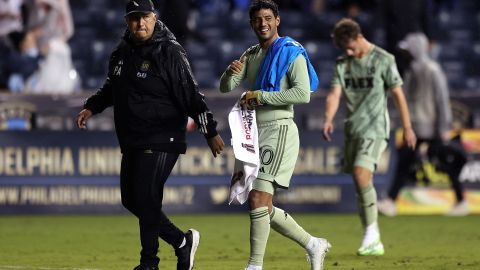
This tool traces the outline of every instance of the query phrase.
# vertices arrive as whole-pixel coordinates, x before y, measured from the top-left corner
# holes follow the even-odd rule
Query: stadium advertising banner
[[[35,213],[107,213],[124,212],[120,197],[119,180],[121,155],[114,132],[59,132],[43,131],[15,132],[0,132],[0,214]],[[278,205],[288,210],[311,212],[353,212],[357,209],[351,176],[341,173],[341,154],[344,136],[340,133],[335,133],[331,143],[324,142],[320,132],[301,132],[301,148],[290,190],[277,192],[275,200]],[[241,211],[247,206],[227,205],[229,191],[230,175],[233,170],[234,158],[232,148],[228,147],[220,157],[215,160],[202,136],[193,132],[188,138],[189,147],[186,155],[181,155],[167,183],[164,195],[164,209],[169,212],[218,212]],[[382,158],[375,176],[375,185],[381,191],[387,188],[392,175],[392,169],[395,163],[395,151],[386,150]],[[480,188],[480,177],[472,173],[463,180],[472,188]],[[477,158],[467,167],[473,171],[479,159]],[[228,142],[231,135],[224,132],[223,137]]]
[[[397,200],[397,209],[399,214],[441,214],[446,213],[455,201],[455,197],[448,174],[437,168],[434,161],[428,159],[421,164],[418,164],[416,171],[408,186],[401,191]],[[459,134],[451,132],[451,138],[460,135],[461,145],[467,156],[467,161],[459,175],[459,179],[465,189],[464,195],[469,207],[470,213],[480,213],[480,130],[464,130]],[[401,133],[396,133],[396,144],[398,145],[401,140]]]

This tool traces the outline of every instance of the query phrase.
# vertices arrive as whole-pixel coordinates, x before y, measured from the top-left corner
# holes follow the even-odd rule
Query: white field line
[[[20,269],[39,270],[99,270],[101,269],[91,268],[57,268],[53,267],[37,266],[38,267],[30,266],[26,266],[8,265],[0,265],[0,269]]]

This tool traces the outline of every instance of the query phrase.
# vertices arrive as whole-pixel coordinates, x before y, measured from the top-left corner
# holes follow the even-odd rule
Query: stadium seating
[[[75,33],[70,41],[75,65],[81,76],[83,89],[96,89],[103,83],[107,70],[107,63],[110,52],[124,32],[123,3],[115,0],[97,0],[93,6],[88,0],[76,0],[71,2],[72,13],[74,17]],[[202,13],[196,17],[196,30],[203,40],[189,39],[185,45],[197,80],[202,89],[213,89],[217,87],[219,77],[225,68],[233,59],[238,58],[245,49],[257,42],[248,22],[248,12],[237,10],[227,13],[220,9]],[[435,28],[439,29],[435,35],[439,49],[438,59],[448,75],[450,87],[456,91],[480,91],[480,70],[478,66],[480,59],[480,11],[478,1],[473,0],[457,1],[454,9],[450,11],[441,10],[436,17]],[[340,53],[332,45],[329,35],[334,23],[344,15],[337,11],[326,12],[320,16],[309,15],[299,11],[281,10],[282,21],[280,31],[281,35],[288,35],[302,42],[308,51],[313,64],[319,74],[321,88],[327,88],[331,77],[333,60]],[[373,13],[363,13],[357,19],[364,27],[370,39],[381,47],[384,43],[385,35],[380,25],[376,24]]]

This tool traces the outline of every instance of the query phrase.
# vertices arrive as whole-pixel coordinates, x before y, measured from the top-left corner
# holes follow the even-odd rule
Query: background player
[[[404,141],[408,147],[414,148],[416,143],[416,137],[411,125],[407,104],[401,87],[402,81],[393,56],[365,39],[358,24],[350,19],[341,19],[334,27],[332,37],[336,46],[345,51],[345,55],[338,58],[335,67],[330,92],[327,97],[323,129],[323,138],[330,142],[333,129],[333,119],[338,109],[341,96],[344,95],[346,100],[345,138],[344,153],[344,171],[352,174],[356,189],[360,216],[364,230],[364,237],[360,247],[357,252],[358,255],[383,255],[384,251],[377,220],[378,215],[377,204],[377,196],[372,179],[378,160],[386,147],[390,132],[387,105],[387,94],[391,93],[395,101],[396,106],[399,111],[404,132]]]

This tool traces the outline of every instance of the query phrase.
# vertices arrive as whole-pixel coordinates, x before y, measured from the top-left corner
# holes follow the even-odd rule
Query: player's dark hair
[[[357,38],[359,34],[363,34],[362,33],[361,29],[358,23],[351,19],[347,18],[343,18],[335,24],[335,26],[331,35],[335,45],[339,48],[344,48],[348,43],[348,42]]]
[[[253,0],[250,5],[249,10],[249,16],[251,21],[253,19],[254,13],[262,9],[271,9],[275,17],[278,17],[279,13],[278,6],[276,3],[271,0]]]

